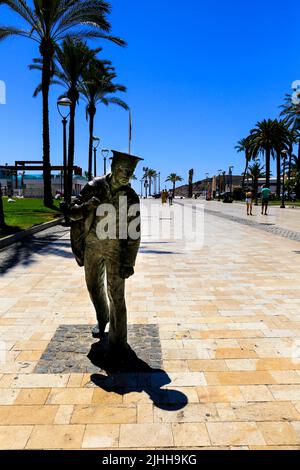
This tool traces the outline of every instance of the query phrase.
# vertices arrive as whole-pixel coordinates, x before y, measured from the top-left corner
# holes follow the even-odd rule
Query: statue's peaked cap
[[[134,171],[138,163],[143,160],[142,158],[125,153],[113,150],[112,149],[113,156],[111,159],[113,165],[117,163],[121,163],[122,165],[123,166],[128,168]]]

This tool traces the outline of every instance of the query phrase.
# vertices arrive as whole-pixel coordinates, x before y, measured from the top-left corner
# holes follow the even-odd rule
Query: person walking
[[[249,215],[253,216],[252,210],[253,206],[253,196],[252,192],[248,190],[246,193],[246,199],[247,213],[248,217]]]
[[[169,189],[168,196],[169,205],[173,205],[173,192],[174,191],[170,190]]]
[[[261,214],[264,215],[268,215],[267,212],[268,207],[269,203],[269,199],[271,192],[271,190],[265,185],[263,185],[261,190],[262,198],[262,210]]]
[[[167,190],[163,190],[161,193],[161,197],[162,203],[163,204],[167,203],[168,194]]]

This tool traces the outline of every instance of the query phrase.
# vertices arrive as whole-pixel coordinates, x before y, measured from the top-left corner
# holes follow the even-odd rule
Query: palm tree
[[[294,137],[293,132],[289,129],[285,120],[279,120],[279,122],[276,118],[273,122],[275,127],[276,138],[276,142],[274,144],[274,148],[276,161],[277,173],[276,194],[278,198],[280,198],[281,190],[281,170],[282,154],[283,150],[287,150],[290,152],[293,145]]]
[[[156,171],[150,168],[148,168],[147,177],[148,175],[149,181],[149,196],[153,195],[152,194],[152,179],[156,177]]]
[[[246,138],[243,138],[236,143],[238,144],[234,147],[237,151],[238,152],[243,152],[245,155],[245,161],[246,159],[245,165],[245,169],[243,173],[242,187],[244,187],[246,174],[247,174],[248,165],[252,158],[255,158],[257,154],[255,146],[253,145],[251,136],[247,136]]]
[[[179,182],[183,181],[183,178],[175,173],[172,173],[167,177],[166,182],[172,182],[173,184],[173,199],[175,196],[175,191],[176,183]]]
[[[287,94],[285,97],[285,103],[281,106],[282,110],[280,114],[286,118],[287,124],[295,133],[295,139],[298,146],[298,155],[296,159],[296,164],[297,170],[300,174],[300,104],[293,103],[291,95]],[[295,188],[296,194],[297,199],[300,199],[300,183],[297,183]]]
[[[57,84],[62,86],[68,90],[61,97],[66,97],[71,101],[70,110],[68,153],[67,184],[65,199],[67,203],[71,203],[73,176],[74,157],[75,147],[75,118],[76,108],[80,95],[80,88],[83,74],[85,69],[95,58],[101,48],[94,49],[90,49],[85,42],[78,39],[67,36],[63,42],[61,47],[57,47],[52,66],[52,76],[50,84]],[[34,59],[35,64],[30,66],[30,69],[41,69],[41,59]],[[42,85],[39,85],[35,91],[34,97],[41,91]]]
[[[88,168],[88,176],[90,181],[92,178],[92,156],[93,146],[94,124],[94,120],[96,113],[96,108],[98,104],[103,104],[107,106],[110,104],[115,104],[126,110],[130,109],[125,102],[118,98],[113,96],[116,92],[126,92],[126,87],[125,86],[113,83],[113,81],[116,77],[113,66],[112,68],[109,61],[93,60],[84,69],[82,75],[82,81],[79,87],[79,93],[83,96],[87,103],[86,110],[86,116],[89,121],[89,145]]]
[[[80,95],[80,89],[83,75],[85,70],[94,59],[101,48],[98,48],[93,50],[88,47],[87,44],[79,40],[68,37],[63,41],[62,48],[58,48],[56,57],[61,70],[56,71],[61,83],[68,91],[60,97],[68,97],[71,101],[70,112],[69,135],[68,148],[67,195],[66,199],[69,204],[71,202],[73,178],[73,173],[75,146],[75,118],[76,108]]]
[[[142,178],[145,182],[145,197],[147,198],[148,181],[148,176],[149,168],[147,167],[143,167],[143,173],[144,173]]]
[[[34,0],[34,4],[31,8],[26,0],[1,0],[0,5],[5,5],[18,15],[25,23],[25,28],[10,26],[0,26],[0,41],[15,34],[35,41],[38,45],[42,60],[42,86],[43,108],[43,167],[44,189],[44,205],[52,206],[50,148],[49,123],[49,92],[51,77],[51,66],[57,45],[69,35],[78,39],[91,38],[104,38],[112,41],[120,45],[125,45],[123,40],[108,35],[111,27],[106,18],[111,9],[109,4],[102,0]]]
[[[252,180],[252,186],[255,197],[255,205],[258,205],[258,188],[259,178],[264,178],[265,174],[263,170],[265,168],[259,163],[261,162],[257,161],[256,162],[249,166],[248,165],[247,177]]]
[[[267,120],[259,121],[254,129],[252,129],[250,134],[253,147],[257,153],[260,152],[265,156],[266,180],[266,184],[269,188],[270,182],[270,166],[271,154],[274,154],[276,148],[279,144],[281,136],[277,134],[278,126],[278,121],[269,119]]]

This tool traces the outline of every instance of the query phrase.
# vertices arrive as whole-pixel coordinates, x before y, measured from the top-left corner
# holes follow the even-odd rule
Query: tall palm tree
[[[143,167],[143,173],[144,173],[142,178],[145,182],[145,197],[147,198],[148,182],[148,177],[149,167]]]
[[[130,109],[124,101],[112,95],[118,92],[126,92],[126,87],[122,85],[113,83],[113,81],[116,77],[113,66],[112,68],[109,61],[93,60],[83,70],[81,83],[79,87],[79,91],[87,103],[86,110],[86,116],[89,121],[89,143],[88,166],[88,172],[89,180],[92,180],[92,154],[93,148],[94,120],[98,103],[108,106],[110,104],[114,104],[119,106],[126,110]]]
[[[258,205],[258,188],[259,178],[263,178],[265,177],[265,173],[263,170],[264,168],[259,161],[257,161],[251,165],[248,166],[247,177],[252,180],[252,186],[255,197],[255,205]]]
[[[269,186],[270,184],[270,167],[271,155],[274,154],[276,146],[278,146],[280,135],[277,134],[278,127],[277,125],[278,121],[276,120],[269,119],[267,120],[259,121],[254,129],[251,130],[251,140],[256,152],[261,152],[265,156],[266,180],[266,185]]]
[[[44,205],[52,206],[50,148],[49,121],[49,90],[51,78],[51,66],[57,45],[69,35],[78,39],[91,38],[104,38],[121,45],[125,44],[123,40],[108,35],[111,27],[107,19],[111,9],[109,4],[102,0],[33,0],[32,8],[26,0],[0,0],[0,6],[5,5],[18,15],[25,23],[24,28],[9,26],[0,26],[0,40],[15,35],[28,38],[35,41],[38,45],[42,60],[43,134],[43,167],[44,189]]]
[[[294,131],[295,135],[296,142],[298,146],[298,155],[296,159],[296,167],[298,172],[300,173],[300,103],[293,103],[291,95],[287,94],[284,101],[285,101],[283,105],[281,105],[282,110],[280,114],[286,118],[288,126]],[[297,183],[295,188],[296,194],[297,199],[300,199],[300,183]]]
[[[85,42],[68,37],[63,42],[62,47],[57,49],[56,57],[59,67],[55,74],[58,78],[57,84],[58,82],[68,90],[60,97],[67,97],[71,101],[70,112],[68,150],[67,192],[66,199],[69,204],[71,202],[73,178],[73,172],[75,148],[75,120],[76,108],[79,100],[82,78],[86,68],[95,60],[96,55],[100,52],[101,48],[94,49],[90,49]]]
[[[175,196],[176,183],[179,182],[183,181],[183,178],[175,173],[172,173],[167,177],[166,182],[172,182],[173,184],[173,199]]]
[[[237,151],[238,152],[243,152],[245,155],[245,169],[243,173],[242,187],[244,187],[245,182],[245,178],[247,173],[248,166],[252,158],[254,158],[257,154],[255,146],[253,145],[251,136],[246,136],[248,137],[243,138],[236,143],[238,144],[234,147]]]
[[[85,42],[78,39],[67,36],[63,42],[61,47],[57,47],[52,66],[52,77],[49,84],[57,84],[63,86],[67,91],[61,97],[68,97],[71,103],[70,108],[69,138],[68,147],[67,185],[65,199],[69,203],[71,203],[73,176],[74,157],[75,147],[75,118],[76,108],[80,95],[80,89],[83,72],[90,62],[94,61],[97,54],[102,48],[90,49]],[[40,59],[34,59],[35,65],[30,66],[31,69],[41,69]],[[34,97],[41,91],[42,84],[35,90]]]
[[[280,198],[281,190],[281,173],[282,153],[284,149],[290,152],[293,144],[294,138],[293,132],[289,129],[286,120],[279,120],[275,119],[273,122],[275,127],[276,139],[274,145],[274,149],[276,161],[277,173],[276,194],[278,198]]]
[[[149,181],[149,196],[153,195],[152,194],[152,178],[153,180],[156,176],[156,171],[150,168],[148,168],[147,177],[148,175]]]

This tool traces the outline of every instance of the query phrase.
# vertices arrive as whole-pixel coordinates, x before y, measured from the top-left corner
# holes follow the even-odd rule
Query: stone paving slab
[[[208,202],[204,220],[204,246],[190,252],[181,241],[143,239],[134,277],[127,282],[127,295],[129,330],[140,333],[130,340],[132,349],[151,366],[151,356],[142,356],[141,342],[155,326],[154,342],[151,346],[151,334],[146,350],[158,348],[159,337],[161,360],[159,372],[105,374],[99,367],[94,371],[78,367],[60,372],[36,373],[42,361],[50,361],[44,366],[57,366],[56,354],[61,352],[51,348],[59,335],[73,362],[75,352],[83,359],[94,342],[89,333],[96,319],[85,286],[84,273],[72,258],[68,231],[63,228],[0,253],[1,274],[0,285],[0,448],[8,449],[39,448],[201,449],[300,449],[300,286],[299,241],[269,231],[262,229],[212,213],[216,211],[243,219],[244,208]],[[285,230],[299,233],[300,211],[285,211],[271,208],[268,220],[258,217],[253,219],[258,223],[272,223]],[[77,348],[78,337],[82,343],[82,353]]]
[[[300,232],[294,231],[279,227],[274,224],[265,222],[257,222],[250,219],[246,220],[245,218],[239,217],[224,213],[220,211],[211,210],[206,208],[205,212],[212,215],[234,222],[249,226],[266,232],[286,238],[290,240],[300,242]]]

